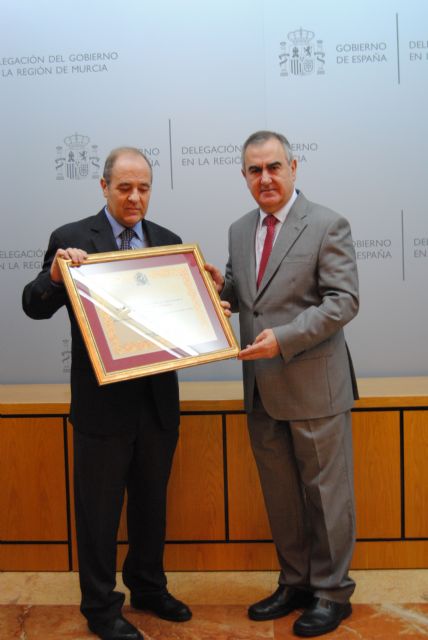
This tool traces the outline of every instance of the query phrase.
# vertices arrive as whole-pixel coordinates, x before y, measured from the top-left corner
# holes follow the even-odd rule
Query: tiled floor
[[[276,586],[277,574],[268,572],[212,572],[208,573],[169,573],[169,590],[192,606],[193,618],[189,623],[174,624],[162,621],[150,614],[134,612],[127,603],[124,610],[125,616],[143,632],[146,640],[283,640],[293,637],[292,625],[298,614],[294,613],[277,621],[257,623],[249,620],[246,614],[248,604],[269,594]],[[79,594],[77,575],[72,573],[1,573],[0,578],[0,640],[89,640],[96,637],[89,633],[78,608]],[[357,582],[357,588],[352,601],[354,612],[336,631],[323,637],[341,640],[405,640],[428,637],[428,570],[414,571],[354,571],[353,575]],[[118,585],[122,588],[119,576]]]

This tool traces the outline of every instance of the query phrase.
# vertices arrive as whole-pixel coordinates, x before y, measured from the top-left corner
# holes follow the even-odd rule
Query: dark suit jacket
[[[23,307],[26,314],[32,318],[39,319],[50,318],[61,306],[66,305],[70,317],[72,342],[71,389],[71,420],[75,428],[84,433],[111,435],[127,431],[131,432],[136,426],[141,406],[147,393],[151,393],[157,408],[161,428],[177,428],[179,421],[178,381],[174,371],[133,380],[98,386],[81,334],[72,310],[64,286],[51,283],[49,272],[55,254],[58,248],[76,247],[85,250],[90,254],[117,250],[116,242],[109,222],[103,209],[98,214],[63,226],[54,231],[51,235],[42,270],[35,279],[26,286],[23,293]],[[176,234],[152,222],[143,220],[143,228],[150,246],[181,244],[181,239]]]

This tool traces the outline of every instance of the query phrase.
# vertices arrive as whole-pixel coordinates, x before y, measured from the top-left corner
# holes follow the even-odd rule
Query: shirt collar
[[[116,239],[117,239],[125,228],[125,226],[121,225],[112,215],[108,209],[106,205],[104,209],[107,218],[112,228],[113,233]],[[144,242],[144,235],[142,227],[142,222],[141,220],[132,227],[136,235],[137,235],[141,242]]]

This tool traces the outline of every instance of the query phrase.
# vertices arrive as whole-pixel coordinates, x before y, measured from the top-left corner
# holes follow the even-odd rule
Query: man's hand
[[[230,316],[231,318],[232,313],[230,309],[231,304],[227,301],[223,301],[222,299],[221,304],[222,308],[223,306],[224,315],[229,318]]]
[[[62,276],[58,262],[58,258],[71,259],[74,265],[79,265],[83,263],[86,259],[88,255],[86,251],[80,249],[74,248],[69,248],[65,249],[58,249],[53,260],[50,271],[50,277],[52,281],[59,284],[63,282]]]
[[[256,338],[252,345],[246,345],[248,346],[239,352],[238,359],[243,360],[253,360],[265,358],[272,358],[276,356],[280,353],[279,345],[272,329],[264,329]]]
[[[220,270],[213,265],[206,263],[204,266],[205,270],[210,273],[210,274],[218,292],[220,294],[224,286],[224,278]]]

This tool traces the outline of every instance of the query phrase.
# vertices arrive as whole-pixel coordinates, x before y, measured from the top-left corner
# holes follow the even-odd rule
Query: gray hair
[[[121,155],[132,154],[141,157],[146,161],[148,166],[150,170],[150,178],[152,182],[153,177],[153,173],[151,165],[147,157],[140,149],[133,147],[124,146],[116,148],[111,151],[106,159],[103,171],[103,177],[108,186],[111,182],[112,172],[116,161]]]
[[[241,159],[242,169],[245,170],[245,153],[249,145],[260,145],[273,138],[278,140],[282,145],[289,164],[293,159],[293,154],[291,146],[289,142],[285,136],[276,132],[266,130],[262,130],[251,134],[243,144],[241,155]]]

